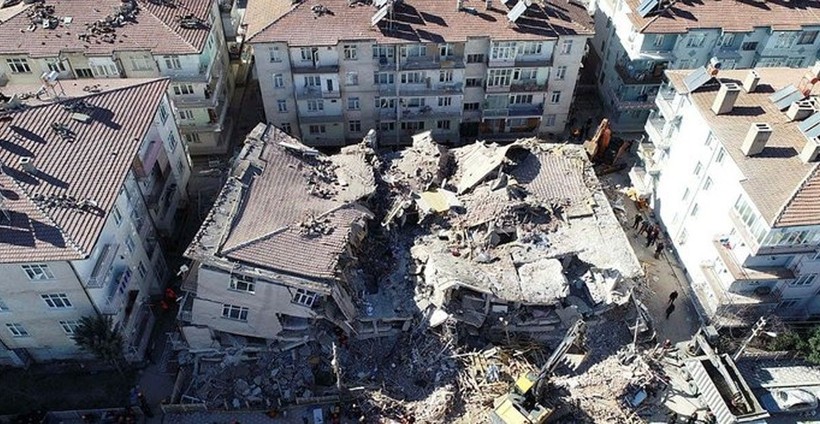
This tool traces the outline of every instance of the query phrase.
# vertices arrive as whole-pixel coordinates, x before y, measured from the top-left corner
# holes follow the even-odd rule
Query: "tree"
[[[816,364],[820,364],[820,327],[816,327],[810,334],[808,339],[806,343],[806,359],[811,362]]]
[[[801,335],[792,331],[786,331],[769,340],[767,347],[769,351],[803,351],[806,343]]]
[[[123,342],[122,335],[113,327],[113,323],[111,317],[106,315],[100,315],[96,316],[86,316],[81,318],[79,325],[72,337],[75,342],[80,348],[93,354],[99,358],[109,362],[114,365],[121,374],[123,373],[121,366],[124,360],[123,351]]]

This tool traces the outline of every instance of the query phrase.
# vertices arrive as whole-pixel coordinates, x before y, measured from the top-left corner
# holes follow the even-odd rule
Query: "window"
[[[173,86],[173,91],[175,95],[187,95],[194,94],[194,89],[192,84],[179,84]]]
[[[451,126],[450,127],[451,123],[449,120],[441,120],[437,121],[437,129],[444,130],[450,130]]]
[[[395,82],[395,74],[391,73],[374,73],[374,83],[377,84],[394,84]]]
[[[797,58],[788,58],[786,61],[786,65],[787,67],[796,68],[802,68],[804,59],[800,57],[795,57]]]
[[[692,209],[689,215],[693,217],[697,215],[699,209],[699,205],[697,204],[695,204]]]
[[[274,86],[276,88],[283,88],[284,86],[284,79],[283,74],[276,74],[273,76]]]
[[[529,69],[515,69],[513,72],[512,79],[517,80],[530,81],[535,80],[537,72],[535,68]]]
[[[280,129],[286,133],[290,135],[292,135],[292,128],[290,123],[286,122],[280,124]]]
[[[475,102],[473,103],[464,103],[463,109],[466,111],[477,110],[479,110],[480,104],[481,103]]]
[[[48,294],[40,295],[49,308],[56,309],[68,308],[73,307],[71,303],[68,299],[66,294],[62,293],[58,294]]]
[[[725,156],[725,150],[721,147],[718,152],[715,161],[718,163],[722,163],[723,160]]]
[[[491,59],[496,60],[503,60],[514,59],[516,51],[515,46],[515,42],[503,41],[498,42],[493,42],[491,49]]]
[[[793,32],[787,32],[785,33],[780,33],[778,34],[775,46],[777,48],[789,48],[796,42],[797,34]]]
[[[466,58],[467,63],[484,63],[485,59],[484,54],[468,54]]]
[[[94,74],[97,76],[107,77],[110,76],[120,76],[119,69],[113,64],[95,64],[93,66]]]
[[[541,53],[543,48],[542,43],[538,42],[520,42],[517,46],[517,53],[520,55],[536,55]]]
[[[704,45],[706,38],[706,34],[689,34],[686,39],[686,47],[691,48],[696,48],[701,47]]]
[[[312,61],[313,59],[313,52],[311,48],[300,48],[300,57],[301,61]]]
[[[0,300],[0,312],[7,312],[10,310],[9,308],[1,298]]]
[[[31,73],[31,69],[26,59],[22,58],[13,58],[6,60],[9,67],[12,73]]]
[[[92,70],[89,68],[75,68],[75,71],[77,78],[83,79],[84,78],[93,78],[94,76]]]
[[[377,97],[376,101],[376,105],[377,104],[379,108],[386,109],[395,109],[396,105],[396,99],[394,98],[384,98],[378,99]]]
[[[507,86],[511,84],[512,70],[510,69],[492,69],[489,71],[488,86]]]
[[[249,276],[238,274],[232,274],[229,285],[229,290],[238,291],[254,294],[255,292],[255,279]]]
[[[141,279],[143,280],[146,278],[147,274],[147,270],[143,262],[141,260],[138,264],[138,273]]]
[[[451,70],[441,70],[439,76],[439,82],[452,82],[453,80],[453,71]]]
[[[169,136],[168,143],[170,146],[172,152],[175,151],[177,144],[176,138],[175,137],[173,133],[170,133]]]
[[[31,264],[29,265],[22,265],[22,268],[25,272],[29,280],[48,280],[56,278],[54,276],[47,264]]]
[[[756,50],[758,46],[758,42],[746,42],[742,43],[741,48],[744,51],[752,51]]]
[[[347,102],[347,106],[348,110],[359,110],[360,108],[360,102],[359,97],[349,97]]]
[[[812,31],[803,31],[797,41],[797,45],[808,45],[813,44],[816,40],[818,33],[817,29]]]
[[[26,337],[30,336],[30,335],[23,325],[19,323],[7,323],[6,325],[7,329],[11,332],[14,337]]]
[[[71,335],[75,334],[80,325],[79,321],[73,320],[60,320],[59,324],[66,335]]]
[[[154,70],[154,65],[153,61],[151,57],[130,57],[131,68],[136,71],[150,71]]]
[[[438,97],[438,106],[440,107],[444,107],[451,106],[452,104],[452,97]]]
[[[559,66],[556,68],[555,79],[558,80],[564,80],[566,76],[566,72],[567,68],[566,66]]]
[[[709,177],[707,177],[704,183],[703,188],[704,191],[708,191],[711,187],[713,183],[712,179]]]
[[[352,120],[348,122],[348,128],[350,132],[352,132],[356,133],[361,132],[361,121],[359,120]]]
[[[308,307],[312,307],[317,297],[316,293],[311,292],[303,289],[297,289],[293,295],[292,302],[298,304],[303,305]]]
[[[559,103],[561,98],[561,91],[553,91],[551,94],[550,98],[550,102],[553,103]]]
[[[66,71],[66,67],[64,62],[59,59],[46,59],[46,65],[49,71],[64,72]]]
[[[372,45],[373,55],[373,59],[384,59],[385,64],[389,61],[386,59],[390,59],[394,58],[395,52],[393,46]]]
[[[355,45],[344,45],[343,48],[343,54],[344,60],[357,60],[358,57],[357,52],[357,46]]]
[[[453,55],[453,45],[448,43],[449,44],[440,44],[439,47],[439,54],[441,58],[445,58]]]
[[[379,130],[382,131],[394,131],[395,129],[395,122],[381,122],[379,125]]]
[[[308,111],[315,112],[324,110],[324,105],[323,100],[309,100],[308,99],[307,104]]]
[[[780,310],[781,309],[788,309],[792,308],[798,304],[798,300],[796,299],[786,299],[788,300],[783,300],[779,305]]]
[[[711,147],[715,138],[715,136],[710,132],[705,140],[704,146]]]
[[[813,284],[818,274],[814,273],[809,274],[805,274],[801,275],[792,282],[791,281],[790,285],[795,286],[809,286]]]
[[[411,121],[409,122],[401,122],[400,128],[403,130],[410,131],[419,131],[424,129],[426,124],[422,121]]]
[[[544,116],[544,125],[548,127],[551,127],[556,125],[556,115],[554,114],[548,114]]]
[[[693,175],[699,176],[701,171],[702,171],[702,164],[699,162],[698,162],[695,167],[693,173],[695,174]]]
[[[179,111],[179,115],[181,120],[193,120],[194,116],[193,111],[186,109],[180,109]]]
[[[269,54],[269,61],[272,63],[278,62],[282,62],[282,56],[278,46],[274,47],[270,47],[268,50]]]
[[[686,188],[682,197],[682,200],[685,201],[687,200],[690,194],[690,189],[688,188]]]
[[[135,249],[135,244],[133,239],[131,235],[129,235],[125,240],[125,244],[129,253],[133,253]]]
[[[310,125],[309,128],[309,133],[312,134],[322,134],[326,133],[326,129],[325,125]]]
[[[465,86],[468,87],[481,87],[482,85],[482,79],[480,78],[466,78],[465,81]]]
[[[346,85],[358,85],[358,72],[347,72],[346,75]]]
[[[425,106],[426,104],[426,99],[424,98],[418,97],[414,97],[412,98],[408,98],[406,101],[406,106],[412,108],[420,108]]]
[[[313,76],[305,76],[304,79],[304,86],[307,87],[320,87],[321,85],[321,77],[317,75]]]
[[[287,101],[285,100],[277,100],[277,108],[279,113],[282,113],[287,112]]]
[[[561,49],[561,54],[566,55],[571,53],[573,45],[573,40],[565,40],[562,42]]]
[[[653,42],[653,46],[656,47],[661,47],[664,43],[665,39],[665,35],[661,34],[658,34],[654,36]]]
[[[122,221],[122,217],[121,213],[118,208],[115,205],[112,211],[112,216],[116,225],[118,226],[120,225]]]
[[[401,74],[401,84],[417,84],[423,82],[424,74],[423,72],[409,72]]]
[[[247,322],[249,309],[245,307],[234,305],[227,304],[223,304],[222,317],[228,319],[244,322]]]
[[[723,33],[719,38],[717,44],[719,46],[731,46],[734,42],[735,38],[735,34],[733,33]]]
[[[180,69],[182,68],[179,56],[175,55],[170,55],[172,56],[163,56],[166,68],[171,70],[175,70]]]
[[[533,99],[533,95],[529,94],[515,94],[517,95],[513,95],[509,96],[509,104],[531,104]]]
[[[420,57],[427,56],[426,45],[420,44],[415,44],[417,45],[401,46],[401,55],[404,57]]]

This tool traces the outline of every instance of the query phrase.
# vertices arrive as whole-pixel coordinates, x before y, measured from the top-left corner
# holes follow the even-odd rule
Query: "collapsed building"
[[[436,143],[428,132],[415,135],[413,145],[406,150],[378,155],[372,145],[373,133],[360,144],[343,148],[338,154],[326,155],[304,145],[273,126],[259,124],[249,136],[233,168],[233,172],[186,254],[194,262],[182,288],[188,292],[179,315],[184,323],[223,333],[287,343],[315,340],[326,330],[354,338],[384,336],[408,330],[416,317],[421,325],[437,326],[449,319],[495,334],[518,332],[534,334],[549,331],[578,316],[593,314],[628,298],[628,280],[641,274],[641,268],[580,146],[546,144],[532,138],[505,145],[478,143],[450,149]]]

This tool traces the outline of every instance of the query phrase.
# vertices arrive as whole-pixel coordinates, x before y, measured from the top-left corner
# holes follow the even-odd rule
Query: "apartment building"
[[[182,143],[168,94],[168,79],[96,80],[101,92],[90,94],[80,85],[66,83],[58,100],[30,98],[22,102],[20,93],[10,93],[6,86],[0,99],[0,226],[0,272],[3,276],[0,291],[0,364],[20,366],[32,362],[80,358],[88,355],[78,350],[71,337],[81,317],[98,314],[110,315],[124,337],[126,359],[133,361],[142,359],[155,317],[148,297],[162,293],[168,273],[159,237],[173,232],[175,211],[186,201],[186,187],[190,174],[190,161]]]
[[[654,208],[686,269],[702,312],[719,325],[745,325],[760,315],[772,313],[791,319],[803,319],[820,314],[820,172],[817,165],[820,148],[820,107],[817,82],[820,75],[819,63],[811,69],[765,68],[720,71],[715,78],[704,69],[693,71],[665,71],[670,83],[663,86],[656,100],[657,107],[645,128],[649,138],[637,148],[644,164],[631,170],[632,181],[638,189],[651,198]]]
[[[595,30],[588,66],[594,69],[603,102],[614,128],[621,131],[641,131],[654,105],[653,100],[658,92],[665,69],[693,69],[701,67],[713,61],[726,70],[769,67],[801,68],[813,65],[820,47],[820,13],[810,0],[798,0],[782,2],[730,1],[709,0],[701,2],[677,2],[669,0],[597,0],[594,4]]]
[[[215,0],[76,0],[70,1],[44,0],[23,3],[0,9],[0,39],[5,40],[0,47],[0,87],[22,84],[42,84],[42,79],[139,78],[169,77],[172,81],[168,88],[175,116],[192,155],[222,153],[228,149],[227,136],[230,119],[226,116],[233,86],[219,8]]]
[[[251,0],[246,17],[246,37],[254,52],[255,70],[262,92],[267,120],[312,146],[336,146],[360,140],[369,129],[376,129],[382,146],[409,143],[413,134],[431,129],[437,140],[456,144],[462,138],[506,139],[563,132],[587,39],[592,36],[591,19],[584,8],[574,2],[521,2],[511,6],[502,2],[457,0],[445,1],[423,0],[376,1],[372,5],[341,0],[308,0],[289,5],[263,0]],[[271,6],[262,13],[252,13],[261,6]]]

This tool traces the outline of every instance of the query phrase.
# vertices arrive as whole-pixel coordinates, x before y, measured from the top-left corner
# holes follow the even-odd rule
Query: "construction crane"
[[[544,397],[549,377],[557,367],[565,358],[570,359],[575,366],[579,365],[586,355],[584,338],[586,326],[583,320],[578,319],[570,328],[562,341],[537,374],[529,373],[520,376],[512,386],[509,392],[501,396],[494,401],[494,408],[490,415],[490,421],[494,424],[543,424],[555,412],[553,408],[545,404]],[[576,348],[577,353],[570,353],[571,348]]]

